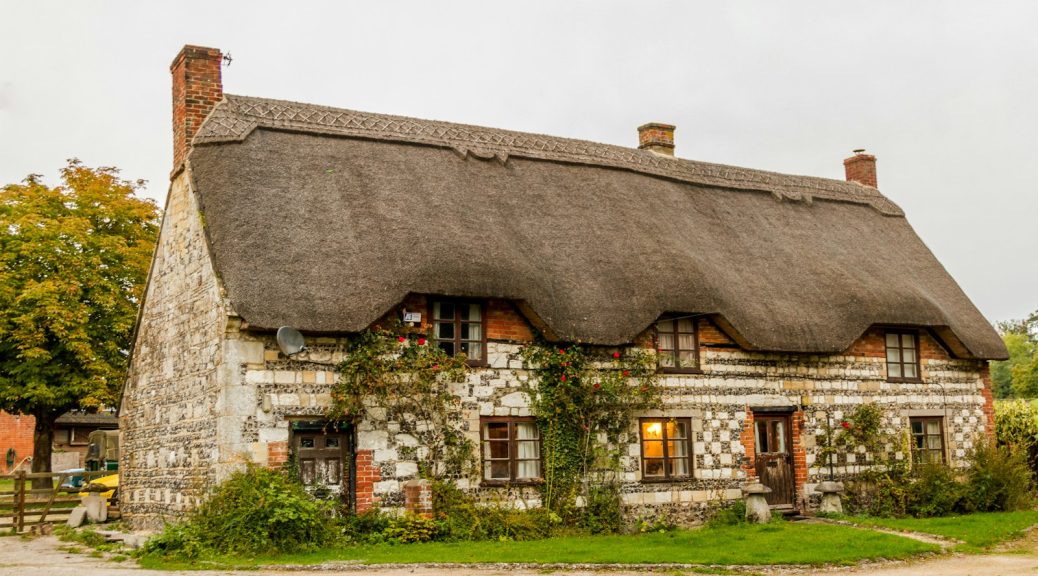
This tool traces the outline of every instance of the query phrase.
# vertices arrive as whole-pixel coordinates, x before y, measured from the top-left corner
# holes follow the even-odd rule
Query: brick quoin
[[[755,467],[755,449],[754,426],[754,418],[752,410],[746,407],[746,418],[743,429],[740,433],[740,441],[744,448],[746,460],[742,467],[746,473],[748,483],[757,479]]]
[[[355,511],[360,514],[377,506],[378,500],[374,495],[374,484],[381,480],[381,471],[373,462],[373,450],[357,450],[355,457],[355,473],[356,477],[355,486]]]
[[[806,450],[802,441],[802,433],[804,422],[804,411],[797,411],[791,416],[792,436],[792,443],[795,485],[795,498],[802,501],[799,508],[804,511],[807,507],[804,497],[804,492],[803,488],[808,478],[808,471],[806,455]]]
[[[994,402],[989,363],[985,360],[980,370],[981,379],[983,384],[981,391],[984,398],[984,402],[983,411],[987,419],[986,434],[992,441],[995,437],[995,425]]]
[[[288,460],[289,455],[288,442],[284,441],[276,441],[267,443],[268,453],[268,467],[273,468],[283,466]]]

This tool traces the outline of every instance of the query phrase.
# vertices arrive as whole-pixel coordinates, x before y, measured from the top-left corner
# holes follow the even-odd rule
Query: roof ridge
[[[258,127],[270,129],[413,143],[451,148],[464,157],[470,153],[481,158],[495,158],[504,163],[509,156],[618,168],[708,186],[769,192],[781,200],[810,202],[816,199],[868,205],[887,216],[904,216],[902,210],[877,190],[857,183],[810,176],[800,176],[664,156],[643,150],[581,140],[462,124],[351,110],[289,101],[226,94],[194,136],[193,145],[242,141]]]

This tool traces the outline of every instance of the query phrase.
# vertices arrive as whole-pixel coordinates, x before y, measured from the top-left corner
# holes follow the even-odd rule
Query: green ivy
[[[464,382],[468,369],[464,354],[449,355],[429,341],[426,334],[412,328],[398,325],[388,328],[377,327],[360,333],[348,342],[344,359],[339,366],[339,378],[331,393],[333,403],[328,419],[357,422],[366,420],[384,429],[389,422],[399,423],[401,431],[415,436],[425,450],[416,454],[420,472],[424,477],[438,478],[468,474],[474,470],[475,445],[462,434],[460,423],[462,418],[459,399],[450,391],[450,383]]]
[[[622,438],[630,429],[632,419],[640,412],[661,405],[655,354],[633,349],[612,352],[584,345],[555,345],[537,343],[523,347],[519,354],[537,377],[527,384],[526,390],[541,433],[542,461],[544,471],[543,502],[546,507],[563,515],[571,515],[575,510],[577,496],[582,497],[585,503],[608,501],[619,502],[618,493],[608,498],[603,490],[617,485]],[[612,512],[604,512],[599,515],[613,516]],[[585,511],[599,508],[587,506]]]

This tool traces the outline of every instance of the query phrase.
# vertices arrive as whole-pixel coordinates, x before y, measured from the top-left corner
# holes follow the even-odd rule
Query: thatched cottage
[[[505,461],[462,485],[469,490],[535,482],[540,472],[537,441],[520,389],[531,373],[514,352],[538,333],[551,342],[654,348],[659,357],[665,407],[632,420],[623,464],[623,502],[633,511],[660,506],[693,519],[703,508],[740,496],[740,487],[753,478],[771,484],[775,506],[803,507],[824,474],[816,434],[831,419],[871,401],[883,408],[883,427],[903,431],[911,443],[895,457],[961,462],[977,435],[992,430],[988,361],[1008,355],[999,337],[908,224],[901,209],[876,188],[875,157],[858,153],[846,160],[847,182],[682,160],[673,155],[673,126],[643,125],[637,148],[226,94],[222,90],[219,50],[186,46],[172,63],[174,164],[164,218],[141,313],[120,415],[123,434],[122,509],[133,526],[151,525],[193,506],[212,484],[247,461],[276,466],[292,455],[300,462],[317,462],[325,473],[310,477],[357,509],[403,507],[416,472],[414,438],[393,428],[322,423],[345,339],[386,317],[417,311],[433,345],[466,352],[475,367],[457,391],[466,433],[482,447],[479,458]],[[289,325],[307,336],[308,350],[288,358],[277,346],[274,330]],[[853,472],[853,454],[840,462],[837,473]]]

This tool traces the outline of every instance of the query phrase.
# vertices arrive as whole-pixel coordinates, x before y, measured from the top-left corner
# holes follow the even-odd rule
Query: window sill
[[[692,480],[695,478],[689,474],[684,476],[676,476],[661,478],[641,478],[640,482],[644,484],[662,484],[682,482]]]
[[[657,369],[658,373],[667,374],[703,374],[702,368],[680,368],[666,367],[662,367]]]
[[[542,485],[545,481],[542,479],[520,480],[492,480],[482,479],[480,485],[482,487],[521,487]]]
[[[923,378],[907,378],[893,377],[889,377],[885,380],[888,382],[895,383],[923,383]]]

